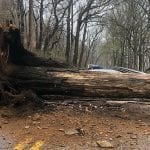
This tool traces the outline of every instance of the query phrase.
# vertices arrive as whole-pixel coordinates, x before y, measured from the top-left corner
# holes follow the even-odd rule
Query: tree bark
[[[38,41],[39,45],[38,47],[40,50],[42,46],[43,36],[43,15],[44,9],[43,4],[44,0],[41,0],[40,3],[40,25],[39,38],[39,43]]]
[[[82,64],[83,57],[85,50],[85,39],[86,41],[85,37],[86,39],[87,27],[87,20],[85,23],[83,36],[81,48],[81,51],[79,61],[79,66],[78,64],[79,68],[80,68]]]
[[[29,32],[28,43],[28,47],[30,51],[33,47],[33,0],[29,0]]]
[[[71,21],[70,17],[71,13],[70,15],[71,11],[72,0],[70,0],[68,6],[68,10],[67,23],[67,32],[66,45],[66,51],[65,55],[66,59],[66,62],[69,63],[70,52],[71,48],[71,35],[70,37],[71,30],[70,25]]]
[[[77,66],[78,58],[78,54],[79,40],[80,31],[81,23],[81,19],[80,16],[77,22],[77,26],[75,40],[75,46],[73,60],[73,65],[76,66]]]
[[[25,27],[24,22],[25,12],[24,7],[23,0],[18,0],[18,8],[19,12],[18,10],[19,25],[21,36],[21,40],[23,44],[24,42],[24,33]]]
[[[44,73],[43,69],[39,69],[26,67],[20,67],[22,68],[18,68],[11,73],[9,77],[9,81],[17,90],[21,91],[22,89],[27,90],[31,90],[35,93],[40,97],[42,97],[54,95],[71,96],[89,97],[93,97],[102,98],[100,97],[109,98],[150,98],[149,90],[150,90],[149,82],[150,78],[149,75],[141,74],[119,74],[121,73],[115,74],[102,73],[84,72],[80,72],[76,73],[68,72],[63,71],[63,72],[52,71],[45,73]]]

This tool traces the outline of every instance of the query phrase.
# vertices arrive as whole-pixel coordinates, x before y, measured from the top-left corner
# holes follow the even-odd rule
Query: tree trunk
[[[79,65],[77,66],[81,67],[82,63],[83,56],[85,49],[85,41],[87,30],[87,20],[85,23],[83,36],[81,48],[81,51],[79,61]]]
[[[29,0],[29,32],[28,43],[28,47],[30,51],[33,47],[33,0]]]
[[[39,45],[38,47],[40,50],[42,46],[43,36],[43,10],[44,12],[43,4],[44,0],[41,0],[40,3],[40,25],[39,38],[39,43],[38,41]]]
[[[87,64],[90,56],[91,50],[92,49],[88,49],[87,56],[85,60],[84,67],[87,67]]]
[[[66,51],[65,55],[66,59],[66,62],[69,63],[70,52],[71,48],[71,40],[70,36],[71,38],[70,33],[71,33],[70,30],[70,26],[71,20],[70,20],[71,6],[71,0],[70,0],[68,6],[68,10],[67,23],[67,32],[66,45]]]
[[[75,41],[75,46],[73,60],[73,65],[76,66],[77,66],[78,59],[78,55],[79,41],[80,29],[81,25],[81,21],[80,16],[77,22],[76,34]]]
[[[19,12],[18,10],[19,25],[21,36],[21,40],[23,44],[24,42],[24,33],[25,27],[24,22],[25,12],[24,7],[23,0],[18,0],[18,8]]]
[[[36,49],[40,48],[39,47],[39,34],[38,29],[39,25],[38,27],[38,22],[36,18],[35,20],[35,29],[36,41]]]
[[[144,62],[143,61],[143,56],[140,52],[139,57],[139,71],[143,71],[143,66]]]
[[[20,67],[13,71],[9,77],[9,81],[17,90],[21,91],[22,89],[27,90],[31,90],[35,93],[40,97],[42,98],[47,97],[49,97],[53,95],[72,96],[89,97],[93,97],[102,98],[100,97],[109,98],[150,98],[149,92],[150,88],[149,83],[150,78],[149,75],[141,74],[119,74],[121,73],[115,74],[101,73],[85,72],[75,73],[62,71],[64,72],[51,71],[46,74],[44,72],[42,68],[40,69],[24,67]]]
[[[73,5],[74,0],[72,0],[71,13],[71,48],[70,61],[72,64],[72,55],[73,57],[72,53],[73,55],[74,41],[74,3]]]
[[[134,52],[134,69],[138,69],[137,63],[137,59],[138,57],[136,52]]]

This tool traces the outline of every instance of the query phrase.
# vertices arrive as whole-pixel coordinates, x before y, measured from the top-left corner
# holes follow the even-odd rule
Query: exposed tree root
[[[27,103],[32,103],[37,104],[41,106],[41,99],[35,94],[32,91],[25,88],[18,88],[15,83],[16,82],[15,78],[10,78],[10,76],[14,70],[16,70],[16,65],[18,65],[17,70],[22,70],[23,66],[37,67],[41,66],[48,67],[56,67],[61,68],[68,67],[68,65],[64,63],[60,63],[52,60],[47,60],[43,58],[36,56],[34,53],[30,52],[24,48],[21,42],[21,39],[19,30],[17,29],[12,25],[7,25],[9,26],[3,26],[5,27],[0,26],[0,104],[4,104],[19,105]],[[30,77],[27,73],[25,77]],[[42,74],[38,77],[40,78]]]

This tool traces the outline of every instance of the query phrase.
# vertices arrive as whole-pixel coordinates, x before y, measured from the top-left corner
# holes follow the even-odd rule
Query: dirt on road
[[[0,140],[0,149],[20,150],[24,149],[39,150],[37,149],[46,150],[96,150],[103,149],[126,150],[150,150],[150,103],[119,102],[103,101],[81,102],[63,101],[65,102],[50,103],[43,109],[36,108],[32,109],[28,107],[23,107],[19,106],[16,108],[8,107],[10,108],[2,107],[0,109]]]

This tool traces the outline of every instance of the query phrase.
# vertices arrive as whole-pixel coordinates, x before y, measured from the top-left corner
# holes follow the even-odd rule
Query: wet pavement
[[[0,133],[0,150],[12,150],[15,144],[14,140],[9,138],[9,137],[5,135],[1,132]]]

